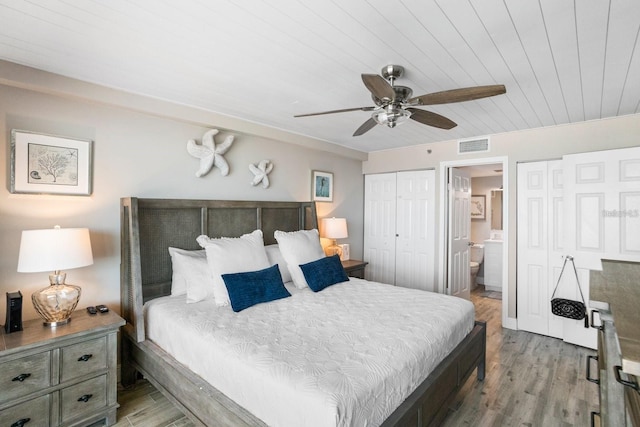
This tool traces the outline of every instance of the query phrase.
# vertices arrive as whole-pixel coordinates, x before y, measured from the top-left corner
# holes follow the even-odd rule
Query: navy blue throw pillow
[[[334,284],[348,281],[349,279],[342,265],[338,255],[328,256],[299,266],[300,267],[308,284],[312,291],[318,292]]]
[[[223,274],[222,277],[228,292],[232,308],[234,312],[238,312],[257,304],[284,298],[292,296],[284,286],[278,265],[276,264],[271,267],[257,271],[228,274]]]

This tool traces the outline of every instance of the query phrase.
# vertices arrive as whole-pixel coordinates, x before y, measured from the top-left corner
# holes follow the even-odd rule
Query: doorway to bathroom
[[[506,157],[470,160],[441,162],[441,219],[441,227],[440,276],[439,282],[443,287],[442,292],[452,294],[466,281],[470,292],[476,297],[488,298],[500,301],[502,325],[508,327],[508,313],[509,289],[507,284],[508,258],[508,174]],[[468,177],[467,194],[466,198],[460,196],[461,189],[456,189],[455,179],[459,180]],[[468,206],[465,213],[465,202]]]

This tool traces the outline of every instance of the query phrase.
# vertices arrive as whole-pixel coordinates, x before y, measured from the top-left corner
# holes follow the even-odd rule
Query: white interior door
[[[431,291],[435,291],[435,206],[435,171],[432,170],[397,172],[397,187],[396,264],[395,285]]]
[[[364,248],[364,260],[369,263],[365,271],[366,278],[373,281],[395,284],[396,242],[396,173],[380,174],[365,175]]]
[[[447,284],[449,294],[470,300],[470,252],[469,248],[471,219],[470,215],[471,181],[470,175],[462,169],[454,168],[449,168],[448,201],[449,222],[448,226],[447,253]]]
[[[640,147],[631,148],[570,155],[563,157],[565,191],[566,229],[565,239],[567,252],[574,256],[583,293],[589,303],[589,269],[601,269],[600,262],[602,258],[640,262],[640,180]],[[563,331],[565,341],[592,348],[596,348],[596,331],[591,328],[584,328],[582,322],[564,318]],[[575,286],[572,297],[579,300],[580,294]]]

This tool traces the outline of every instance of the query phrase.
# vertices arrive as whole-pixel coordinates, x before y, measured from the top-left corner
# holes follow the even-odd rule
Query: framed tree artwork
[[[486,195],[472,195],[470,203],[470,213],[472,219],[486,219]]]
[[[333,202],[333,173],[314,170],[312,173],[312,201]]]
[[[92,191],[92,141],[49,135],[13,129],[11,133],[11,182],[10,189],[12,193],[70,195],[90,195]]]

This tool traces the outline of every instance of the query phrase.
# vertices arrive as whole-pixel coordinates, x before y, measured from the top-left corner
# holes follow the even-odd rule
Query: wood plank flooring
[[[557,427],[588,426],[590,422],[590,412],[598,409],[597,386],[585,380],[586,357],[595,351],[564,343],[560,340],[526,332],[501,329],[501,301],[480,296],[484,290],[480,285],[471,295],[476,309],[476,318],[487,321],[487,360],[485,381],[478,383],[474,373],[460,392],[442,426],[448,427],[469,426],[477,427],[500,426]],[[132,390],[118,389],[118,401],[120,405],[116,427],[192,427],[193,423],[146,381],[140,380]]]
[[[501,301],[479,296],[485,290],[480,286],[471,294],[476,310],[476,319],[487,320],[487,354],[486,377],[484,382],[478,382],[473,375],[464,386],[443,425],[447,427],[470,426],[476,427],[485,426],[590,426],[590,412],[598,409],[597,386],[585,380],[586,357],[596,351],[565,343],[560,340],[522,331],[514,331],[501,328]]]

